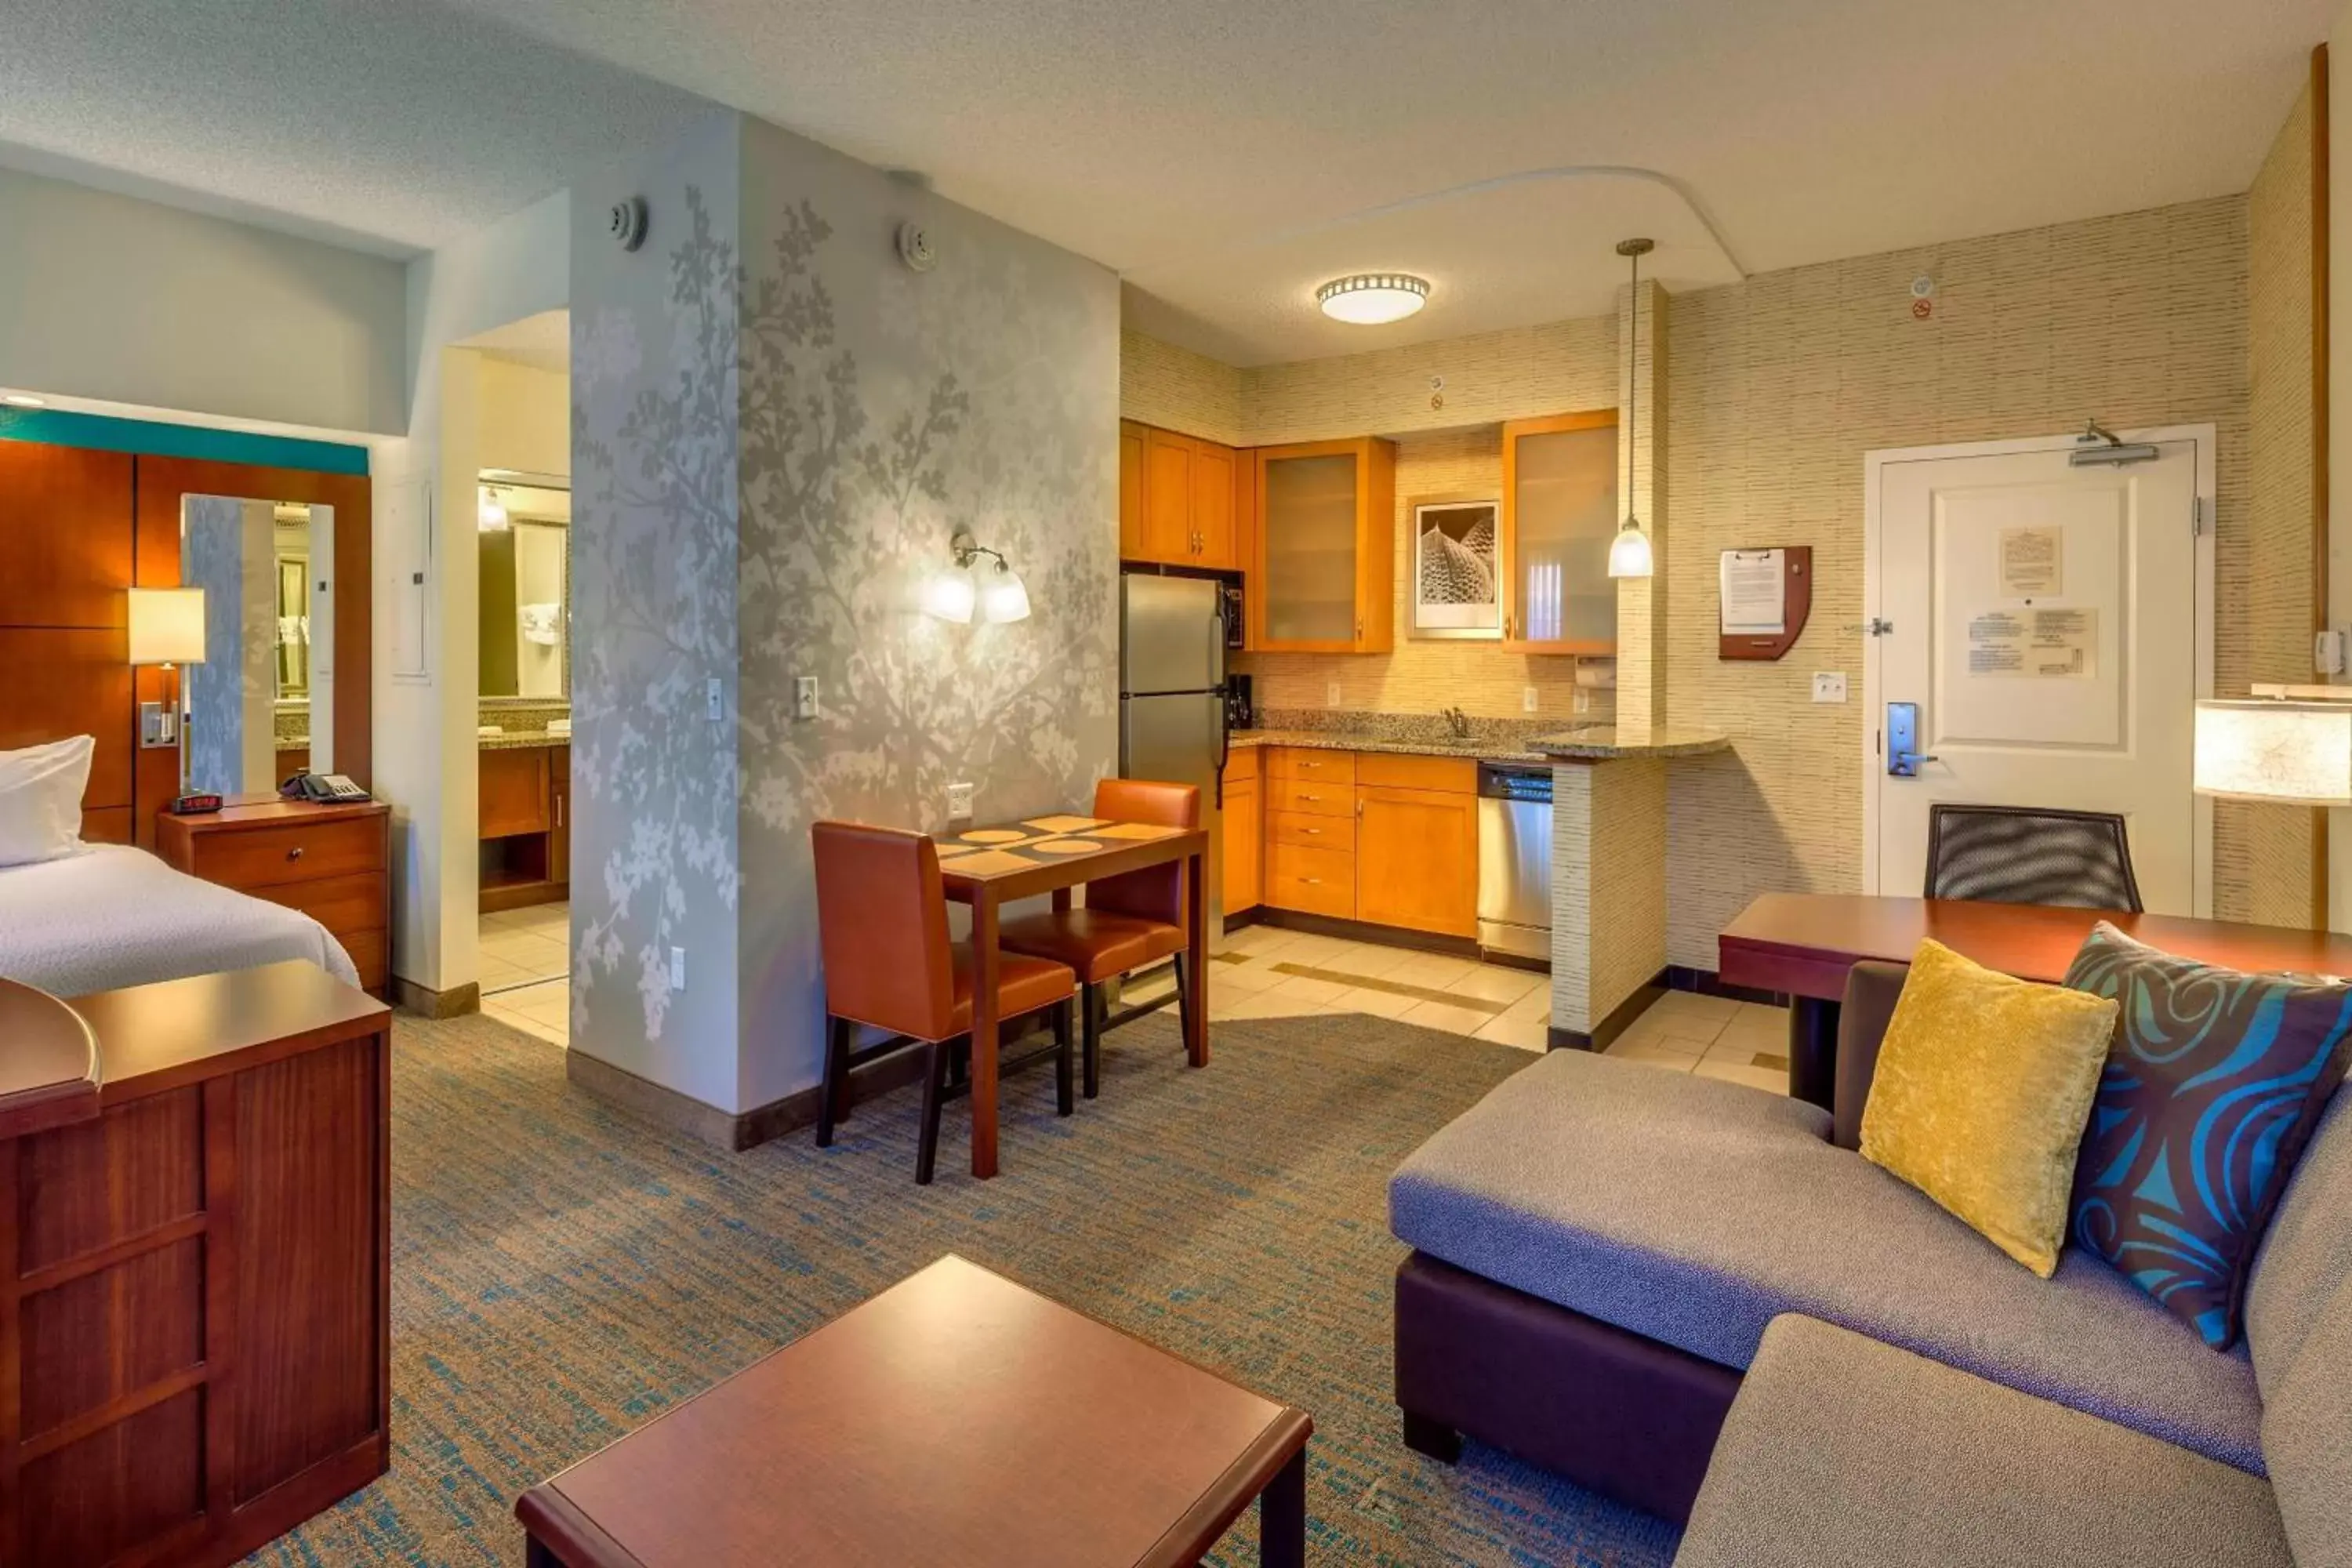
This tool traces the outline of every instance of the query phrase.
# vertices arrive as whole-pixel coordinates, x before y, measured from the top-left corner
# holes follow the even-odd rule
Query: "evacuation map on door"
[[[2025,610],[1987,610],[1968,622],[1968,673],[1972,677],[2006,677],[2050,679],[2088,678],[2095,674],[2098,611],[2095,608],[2040,607]]]

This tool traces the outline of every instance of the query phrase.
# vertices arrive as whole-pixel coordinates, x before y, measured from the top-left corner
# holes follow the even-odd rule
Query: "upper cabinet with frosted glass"
[[[1373,437],[1257,448],[1247,456],[1256,475],[1256,561],[1252,584],[1253,648],[1261,651],[1370,653],[1391,651],[1394,633],[1394,445]]]
[[[1517,652],[1612,657],[1616,651],[1616,590],[1607,573],[1609,547],[1619,520],[1618,414],[1607,410],[1506,423],[1503,427],[1502,574],[1507,587],[1504,637]]]

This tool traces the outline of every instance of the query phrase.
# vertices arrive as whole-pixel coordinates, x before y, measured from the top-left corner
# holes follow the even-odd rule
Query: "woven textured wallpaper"
[[[1717,931],[1761,890],[1858,890],[1862,863],[1864,707],[1811,703],[1811,671],[1862,668],[1863,455],[1872,448],[2040,436],[2077,426],[2091,416],[2115,426],[2213,422],[2219,432],[2219,662],[2223,680],[2245,679],[2248,532],[2247,201],[2233,197],[1778,272],[1675,300],[1671,395],[1668,714],[1675,724],[1721,731],[1735,738],[1735,752],[1674,767],[1669,784],[1669,951],[1672,963],[1714,969]],[[1792,655],[1775,663],[1722,663],[1716,658],[1717,554],[1727,547],[1779,543],[1812,545],[1817,584],[1810,626]],[[1914,319],[1909,283],[1923,273],[1939,281],[1933,319]],[[2221,889],[2231,908],[2246,899],[2240,870]]]
[[[2242,695],[2246,681],[2300,681],[2313,679],[2309,643],[2313,605],[2314,457],[2317,436],[2314,397],[2313,104],[2307,89],[2276,139],[2248,198],[2250,366],[2246,573],[2236,637],[2224,621],[2225,645],[2234,655],[2216,678],[2219,695]],[[2217,915],[2263,923],[2301,926],[2315,923],[2310,871],[2318,847],[2320,814],[2305,810],[2222,802],[2216,805]]]
[[[1243,371],[1130,330],[1121,332],[1120,375],[1120,416],[1229,446],[1249,445],[1243,421]]]

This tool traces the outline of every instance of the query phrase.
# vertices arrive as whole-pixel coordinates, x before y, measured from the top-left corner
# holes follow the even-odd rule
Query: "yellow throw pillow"
[[[1985,968],[1930,939],[1920,942],[1883,1041],[1861,1128],[1862,1155],[1923,1192],[2042,1279],[2053,1274],[2063,1243],[2077,1153],[2118,1016],[2116,1002],[2059,986],[2025,982]]]

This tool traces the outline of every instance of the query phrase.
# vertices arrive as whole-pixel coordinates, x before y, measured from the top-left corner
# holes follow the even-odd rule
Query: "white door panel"
[[[2150,910],[2188,915],[2210,909],[2208,820],[2190,789],[2193,700],[2210,688],[2210,581],[2198,532],[2199,503],[2211,464],[2210,437],[2200,432],[2161,441],[2159,458],[2122,468],[2070,468],[2066,440],[1873,456],[1865,469],[1871,488],[1867,598],[1883,633],[1869,639],[1865,688],[1874,744],[1867,759],[1869,890],[1916,897],[1924,886],[1929,805],[1940,802],[2059,807],[2124,813],[2141,897]],[[1918,704],[1921,761],[1913,778],[1889,773],[1883,740],[1888,702]]]

